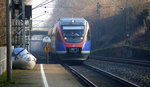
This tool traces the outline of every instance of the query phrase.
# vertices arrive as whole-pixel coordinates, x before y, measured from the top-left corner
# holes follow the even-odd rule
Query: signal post
[[[47,43],[46,44],[43,49],[44,53],[46,53],[46,62],[48,65],[49,61],[49,53],[51,50],[50,46],[47,44],[51,42],[50,38],[47,36],[43,38],[43,43]]]

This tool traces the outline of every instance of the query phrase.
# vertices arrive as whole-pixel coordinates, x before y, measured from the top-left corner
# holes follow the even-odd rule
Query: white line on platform
[[[43,67],[43,64],[40,64],[41,69],[41,73],[43,81],[45,87],[49,87],[45,74]]]

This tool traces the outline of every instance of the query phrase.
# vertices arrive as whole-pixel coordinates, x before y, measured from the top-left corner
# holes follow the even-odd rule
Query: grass
[[[99,56],[112,57],[116,57],[120,58],[121,57],[125,57],[126,54],[126,57],[130,57],[129,56],[132,57],[141,58],[139,57],[147,59],[148,56],[150,56],[149,53],[150,53],[150,49],[148,48],[143,47],[139,46],[134,46],[126,44],[127,45],[117,46],[110,46],[105,48],[101,48],[93,50],[92,50],[91,54],[94,55]],[[130,56],[130,50],[132,50],[132,54],[133,52],[132,56]]]
[[[106,50],[107,49],[117,47],[115,46],[111,45],[106,47],[100,48],[99,47],[96,49],[94,49],[90,52],[93,53],[94,53],[98,51]]]
[[[5,72],[1,75],[0,76],[0,87],[11,87],[11,84],[16,84],[16,82],[12,80],[11,82],[7,82],[7,73]]]
[[[127,44],[123,45],[117,45],[119,46],[115,45],[111,45],[104,48],[100,48],[92,50],[91,53],[98,52],[96,51],[101,51],[109,49],[114,49],[112,48],[116,49],[114,48],[120,48],[125,47],[137,49],[148,51],[150,51],[150,47],[146,46],[135,46]]]
[[[6,82],[6,72],[5,72],[1,75],[0,76],[0,87],[1,87],[1,84]]]
[[[147,46],[139,46],[127,45],[123,45],[130,48],[143,50],[148,51],[150,51],[150,48]]]
[[[0,87],[16,87],[17,84],[18,86],[21,82],[22,81],[24,80],[20,79],[20,75],[21,77],[23,73],[26,72],[31,71],[35,71],[36,69],[35,68],[31,70],[22,70],[16,69],[12,70],[12,81],[11,82],[7,82],[7,72],[5,72],[1,75],[0,76]],[[26,80],[26,79],[25,78],[25,80]]]

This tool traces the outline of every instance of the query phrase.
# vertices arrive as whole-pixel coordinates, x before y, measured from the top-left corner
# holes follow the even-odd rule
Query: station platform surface
[[[37,64],[33,70],[13,70],[13,75],[12,77],[15,82],[15,84],[11,84],[11,86],[9,87],[83,87],[75,78],[75,77],[66,70],[59,64]]]

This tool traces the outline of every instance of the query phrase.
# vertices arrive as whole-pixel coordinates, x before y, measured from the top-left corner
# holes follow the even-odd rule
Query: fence
[[[0,75],[4,72],[6,71],[6,47],[0,47]]]

